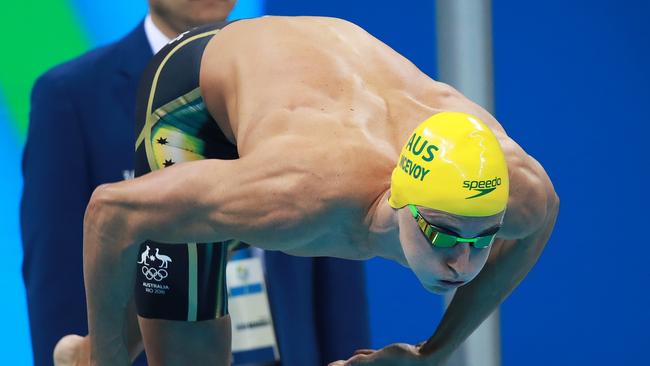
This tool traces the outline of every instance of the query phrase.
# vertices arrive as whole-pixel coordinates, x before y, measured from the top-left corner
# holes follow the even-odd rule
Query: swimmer
[[[79,345],[78,355],[65,355],[82,365],[92,359],[93,365],[128,365],[133,354],[134,332],[132,304],[134,281],[142,272],[155,280],[137,278],[135,296],[144,343],[151,364],[228,364],[231,326],[221,291],[206,309],[201,307],[203,269],[195,257],[232,239],[297,256],[327,256],[360,260],[380,256],[410,267],[426,290],[439,294],[457,291],[434,335],[418,346],[395,344],[378,351],[360,350],[342,365],[431,365],[446,359],[525,277],[543,250],[552,232],[560,203],[545,169],[508,136],[493,116],[449,86],[432,80],[406,59],[356,25],[340,19],[313,17],[265,17],[195,29],[172,42],[153,61],[140,94],[136,154],[141,175],[134,180],[99,186],[93,194],[84,219],[84,269],[90,335],[66,340]],[[200,262],[210,264],[205,278],[221,279],[225,268],[218,248]],[[140,282],[163,292],[189,282],[178,302],[144,293]],[[140,256],[150,246],[150,266],[143,270]],[[181,272],[178,282],[159,285],[177,272]],[[165,268],[151,263],[166,254]]]

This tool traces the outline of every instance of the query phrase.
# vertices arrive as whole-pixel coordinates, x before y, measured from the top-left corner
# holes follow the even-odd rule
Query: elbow
[[[544,177],[546,178],[539,183],[540,191],[539,199],[536,200],[537,204],[534,205],[536,209],[531,209],[532,213],[529,217],[529,226],[531,230],[531,234],[541,231],[545,232],[551,230],[554,226],[559,212],[560,200],[558,195],[554,188],[552,183],[548,177]]]
[[[534,233],[548,225],[553,225],[559,211],[559,198],[548,175],[538,165],[537,169],[521,169],[514,176],[518,184],[511,189],[508,207],[504,221],[504,227],[509,228],[503,232],[506,239],[519,239],[524,238]]]
[[[552,190],[549,204],[550,210],[549,210],[555,217],[559,213],[560,201],[559,196],[557,193],[553,188]]]
[[[533,246],[538,257],[545,248],[552,232],[558,215],[560,202],[559,197],[553,188],[549,180],[549,188],[547,195],[547,203],[544,217],[540,220],[541,224],[539,225],[537,230],[533,233],[530,234],[544,238],[543,240],[535,240]]]
[[[546,225],[550,225],[554,226],[554,224],[559,213],[560,203],[559,195],[556,192],[551,185],[548,198],[547,209],[547,214],[545,220]]]
[[[551,180],[547,173],[542,169],[540,169],[538,184],[542,193],[540,202],[545,202],[544,216],[542,218],[542,222],[544,226],[553,225],[559,212],[560,202],[559,196],[555,189]]]
[[[559,211],[559,197],[555,191],[550,179],[546,176],[545,179],[540,179],[537,185],[538,194],[536,196],[537,198],[531,201],[535,203],[529,207],[528,224],[532,231],[543,229],[549,225],[553,226]]]
[[[109,198],[106,192],[107,190],[107,185],[105,184],[97,187],[93,192],[85,211],[84,218],[84,231],[102,226],[100,222],[106,219],[107,214],[106,209]]]
[[[135,232],[129,212],[120,201],[118,191],[114,188],[112,184],[102,184],[96,188],[92,194],[84,215],[84,238],[91,236],[99,239],[98,243],[113,243],[117,242],[126,244],[132,241],[130,239],[135,237]]]

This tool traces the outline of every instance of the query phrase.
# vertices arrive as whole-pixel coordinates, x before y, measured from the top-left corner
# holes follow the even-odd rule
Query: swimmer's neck
[[[387,190],[374,202],[368,213],[370,221],[369,229],[369,250],[372,256],[377,256],[392,260],[408,268],[408,265],[399,240],[398,210],[391,207],[388,203],[388,198],[391,190]]]

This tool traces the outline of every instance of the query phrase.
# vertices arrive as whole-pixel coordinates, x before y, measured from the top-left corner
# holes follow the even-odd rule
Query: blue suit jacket
[[[24,253],[23,272],[27,295],[35,365],[51,364],[52,350],[57,340],[69,333],[87,334],[86,310],[82,270],[82,227],[84,211],[92,191],[100,184],[122,180],[124,173],[133,169],[134,153],[134,108],[136,91],[140,76],[152,55],[142,24],[119,42],[95,50],[51,70],[40,77],[33,87],[29,131],[23,159],[24,189],[21,205],[21,223]],[[369,337],[363,268],[361,263],[334,259],[297,258],[270,251],[266,256],[270,300],[283,365],[317,365],[349,356],[354,349],[369,346]]]

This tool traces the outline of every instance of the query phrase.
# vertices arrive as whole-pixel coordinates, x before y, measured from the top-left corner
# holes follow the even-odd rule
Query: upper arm
[[[111,217],[117,220],[121,217],[126,218],[124,224],[129,226],[136,241],[145,239],[171,243],[196,242],[216,242],[233,239],[261,245],[265,249],[284,249],[291,241],[309,233],[308,224],[301,228],[299,222],[307,209],[302,201],[294,201],[295,193],[300,190],[300,172],[292,171],[290,166],[279,160],[271,153],[257,152],[235,160],[225,160],[209,159],[182,163],[147,174],[130,181],[116,183],[102,187],[94,196],[94,201],[112,213]]]

